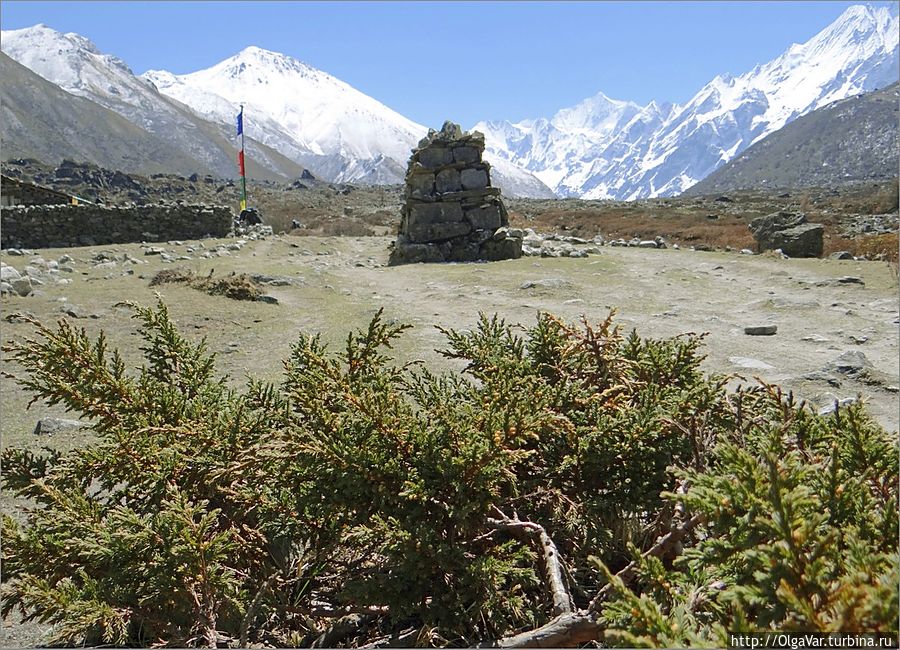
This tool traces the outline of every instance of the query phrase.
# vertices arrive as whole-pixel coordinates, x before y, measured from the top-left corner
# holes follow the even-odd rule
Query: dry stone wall
[[[508,215],[499,189],[490,185],[490,165],[482,160],[484,137],[480,132],[465,133],[455,124],[446,121],[439,133],[431,129],[410,157],[406,179],[405,200],[399,233],[390,257],[390,264],[508,259],[521,257],[522,253],[522,233],[508,230]]]
[[[78,205],[51,205],[6,207],[0,211],[0,248],[43,248],[139,242],[152,242],[185,239],[199,239],[207,236],[222,237],[227,235],[232,227],[234,215],[229,207],[194,205],[114,207],[82,204]]]

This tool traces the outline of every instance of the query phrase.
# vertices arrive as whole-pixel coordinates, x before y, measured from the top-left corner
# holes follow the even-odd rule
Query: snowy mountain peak
[[[551,123],[557,128],[567,130],[587,130],[603,132],[607,132],[623,119],[628,119],[639,111],[641,107],[632,102],[611,99],[602,92],[598,92],[593,96],[582,101],[573,107],[562,109],[552,118]]]
[[[131,69],[120,59],[114,56],[102,54],[92,41],[76,33],[61,33],[41,23],[31,27],[14,30],[3,30],[0,34],[3,52],[49,81],[53,82],[70,92],[78,93],[91,85],[92,81],[97,75],[104,76],[99,70],[114,69],[124,76],[133,76]]]
[[[245,105],[244,126],[247,132],[288,157],[301,162],[319,176],[341,182],[401,182],[411,150],[426,133],[427,128],[410,120],[337,78],[284,54],[252,46],[209,68],[188,74],[174,75],[165,71],[149,71],[143,76],[164,94],[188,106],[207,119],[231,125],[239,103]],[[512,193],[536,196],[552,196],[552,192],[530,174],[504,161],[499,161],[495,171],[498,178],[502,177]]]
[[[282,75],[287,75],[295,73],[308,74],[319,72],[314,68],[294,58],[284,54],[264,49],[257,46],[250,46],[245,48],[236,55],[212,67],[229,71],[235,78],[246,72],[261,69]]]
[[[844,57],[860,50],[889,52],[897,47],[897,31],[898,19],[888,7],[876,7],[865,5],[854,5],[845,10],[840,17],[805,44],[798,46],[796,51],[801,54],[823,55],[829,52]]]
[[[56,49],[59,54],[76,51],[83,51],[94,54],[101,54],[96,46],[88,39],[76,33],[62,33],[49,27],[42,23],[30,27],[13,30],[2,30],[2,37],[4,41],[9,41],[20,47],[27,45],[32,48],[38,49],[42,48],[47,50]]]

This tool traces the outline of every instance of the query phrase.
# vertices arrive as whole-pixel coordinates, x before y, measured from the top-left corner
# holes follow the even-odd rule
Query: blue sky
[[[166,69],[179,75],[208,67],[251,45],[286,53],[339,78],[421,124],[438,127],[447,118],[469,127],[480,119],[518,119],[548,116],[602,90],[609,97],[645,103],[650,100],[684,102],[718,73],[740,74],[778,55],[795,42],[804,42],[838,17],[852,2],[512,2],[132,2],[44,2],[4,0],[0,6],[0,25],[6,30],[42,23],[62,32],[76,32],[92,40],[101,51],[120,57],[138,74],[150,69]]]

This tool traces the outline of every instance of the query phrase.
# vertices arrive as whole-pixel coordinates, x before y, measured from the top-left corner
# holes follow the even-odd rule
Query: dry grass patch
[[[737,216],[729,215],[686,213],[678,208],[642,208],[635,203],[634,207],[586,209],[576,211],[562,210],[548,210],[528,219],[518,212],[511,212],[511,224],[517,227],[530,227],[539,232],[557,232],[564,231],[587,238],[600,234],[609,239],[630,238],[650,239],[661,236],[670,242],[689,245],[702,244],[714,247],[752,248],[754,240],[747,226],[747,220]]]
[[[167,269],[158,272],[150,282],[150,286],[156,286],[161,284],[172,283],[182,284],[211,295],[220,295],[235,300],[245,300],[256,301],[263,293],[257,284],[247,274],[234,274],[230,276],[217,278],[213,277],[212,272],[206,276],[197,276],[191,270]]]
[[[896,232],[882,234],[864,235],[851,238],[841,236],[836,234],[830,239],[826,236],[825,249],[825,255],[838,251],[847,251],[857,257],[864,257],[869,260],[886,261],[896,266],[900,255],[900,239]]]

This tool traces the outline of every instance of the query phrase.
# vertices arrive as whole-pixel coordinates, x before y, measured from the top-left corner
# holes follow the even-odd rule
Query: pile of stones
[[[840,227],[842,234],[847,237],[854,237],[864,235],[875,235],[886,234],[896,232],[900,223],[897,212],[892,214],[855,215],[842,219]]]
[[[523,230],[523,255],[539,257],[570,257],[575,258],[586,257],[590,254],[599,254],[599,248],[604,242],[602,236],[598,236],[591,240],[587,240],[579,237],[556,234],[544,234],[536,233],[531,227]]]
[[[45,285],[64,285],[72,283],[71,275],[75,272],[73,259],[68,255],[64,255],[57,260],[46,260],[41,257],[35,257],[20,271],[11,265],[0,261],[0,295],[10,294],[22,296],[32,295],[38,286]]]
[[[409,162],[405,186],[405,200],[400,228],[389,259],[391,265],[421,262],[442,262],[486,260],[491,261],[522,257],[522,233],[508,230],[508,212],[502,201],[500,189],[491,186],[490,165],[482,160],[484,137],[480,132],[464,133],[459,125],[447,121],[439,133],[432,129],[413,152]]]

